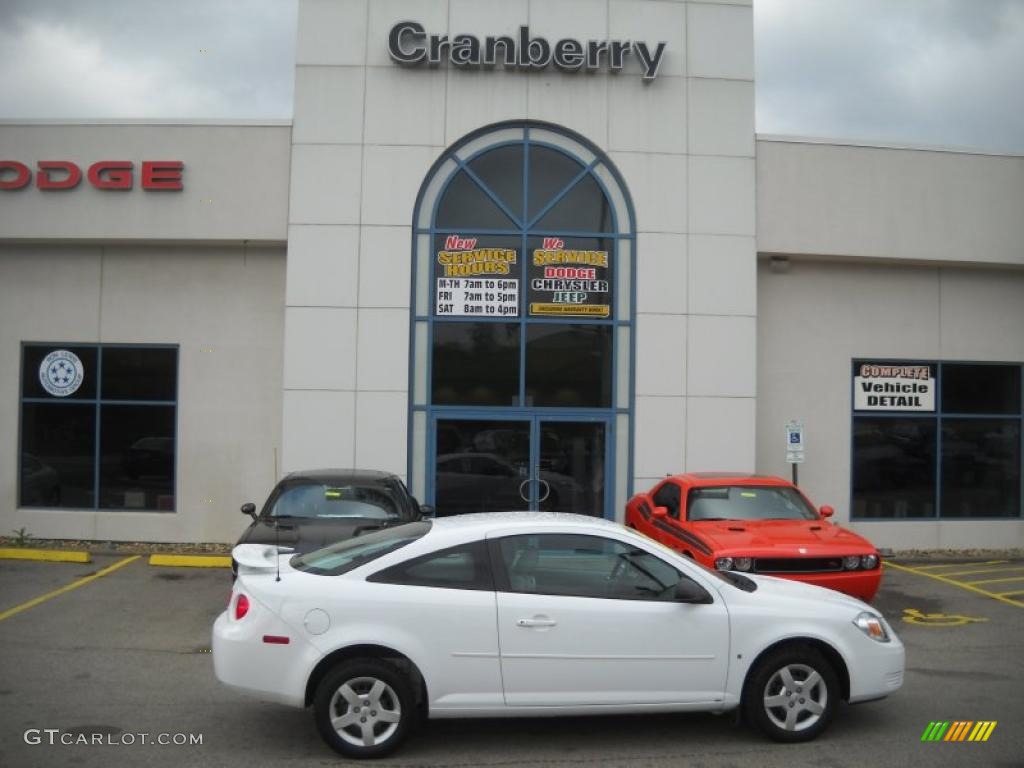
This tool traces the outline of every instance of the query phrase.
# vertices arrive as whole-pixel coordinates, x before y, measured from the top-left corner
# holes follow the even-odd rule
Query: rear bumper
[[[870,602],[878,591],[881,580],[881,567],[868,571],[854,571],[819,573],[758,573],[758,575],[778,577],[835,590],[857,598],[865,602]]]
[[[215,675],[221,683],[238,691],[257,696],[261,699],[300,708],[305,707],[305,691],[308,675],[322,655],[315,648],[278,621],[271,620],[267,612],[253,611],[259,615],[249,615],[240,621],[232,621],[226,611],[216,619],[213,629],[212,648]],[[290,636],[289,644],[269,644],[262,641],[265,634]]]

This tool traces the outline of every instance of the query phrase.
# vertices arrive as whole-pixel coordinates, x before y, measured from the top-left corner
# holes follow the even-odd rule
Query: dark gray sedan
[[[341,540],[352,538],[367,532],[415,521],[432,514],[432,509],[419,504],[399,477],[385,472],[366,470],[321,469],[289,473],[274,487],[258,516],[254,503],[243,504],[241,511],[252,518],[252,523],[242,534],[237,543],[276,544],[304,553],[316,550]]]

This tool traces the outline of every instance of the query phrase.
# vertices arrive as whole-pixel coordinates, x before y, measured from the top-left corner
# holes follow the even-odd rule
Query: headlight
[[[843,567],[847,570],[854,570],[860,567],[861,561],[861,556],[851,555],[853,556],[847,556],[843,558]]]
[[[869,612],[862,612],[853,619],[853,623],[870,638],[879,642],[890,642],[890,637],[885,622],[881,617]]]
[[[864,569],[873,569],[877,567],[879,562],[878,555],[873,554],[861,556],[861,567]]]
[[[729,557],[724,557],[716,559],[715,564],[715,568],[718,570],[732,570],[734,566],[733,558]]]
[[[740,557],[733,560],[733,567],[738,571],[750,571],[753,566],[753,559],[748,557]]]

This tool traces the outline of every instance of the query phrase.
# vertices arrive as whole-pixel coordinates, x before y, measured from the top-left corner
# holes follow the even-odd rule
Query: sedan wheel
[[[407,733],[414,709],[411,688],[403,674],[389,664],[373,659],[358,659],[342,663],[321,681],[314,700],[316,722],[323,738],[332,748],[346,756],[363,758],[384,756],[397,748]]]
[[[793,742],[813,739],[826,728],[833,715],[839,693],[838,681],[832,668],[819,652],[809,647],[782,648],[764,658],[750,674],[744,692],[744,710],[747,717],[767,735],[775,740]]]
[[[814,726],[821,718],[828,700],[828,692],[819,673],[805,664],[791,664],[783,667],[773,674],[765,688],[763,701],[766,714],[775,725],[788,731],[801,731]]]

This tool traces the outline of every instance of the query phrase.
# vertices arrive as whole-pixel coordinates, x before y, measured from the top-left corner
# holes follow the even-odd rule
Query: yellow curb
[[[149,557],[149,565],[154,566],[199,567],[222,567],[229,568],[231,564],[231,556],[176,555],[155,554]]]
[[[0,559],[8,559],[61,562],[84,563],[92,562],[90,552],[52,550],[21,548],[0,548]]]

